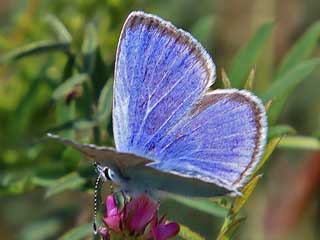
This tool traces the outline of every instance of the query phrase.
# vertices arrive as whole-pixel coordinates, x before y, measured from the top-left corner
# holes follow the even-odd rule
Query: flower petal
[[[122,211],[118,209],[114,198],[113,195],[109,195],[106,200],[105,207],[106,205],[106,211],[103,220],[108,227],[112,230],[118,232],[120,231],[120,225],[123,218],[123,211]]]
[[[167,224],[161,223],[160,224],[153,227],[152,230],[152,234],[154,238],[154,240],[166,240],[177,235],[180,229],[179,225],[177,223],[173,222]]]
[[[113,195],[109,195],[106,199],[105,204],[106,208],[106,212],[105,215],[107,216],[114,215],[116,215],[114,214],[118,212],[118,210],[115,199]]]
[[[104,227],[99,229],[99,233],[103,240],[109,240],[110,238],[110,236],[107,228]]]
[[[147,224],[151,221],[157,210],[157,205],[154,201],[150,199],[145,195],[141,195],[140,197],[134,199],[129,203],[127,204],[125,214],[125,218],[126,226],[130,233],[143,233],[144,230]]]

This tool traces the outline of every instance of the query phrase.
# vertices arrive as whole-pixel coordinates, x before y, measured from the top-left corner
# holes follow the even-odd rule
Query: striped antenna
[[[99,173],[95,183],[94,192],[94,210],[93,227],[93,231],[95,235],[98,233],[97,221],[97,217],[98,201],[98,194],[99,188],[101,177],[101,176]],[[94,166],[97,167],[97,163],[95,161]]]

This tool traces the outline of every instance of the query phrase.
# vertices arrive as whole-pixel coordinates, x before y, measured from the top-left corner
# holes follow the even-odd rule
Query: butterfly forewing
[[[190,109],[194,103],[200,100],[209,86],[213,83],[215,74],[213,63],[204,50],[188,33],[177,29],[171,24],[155,16],[138,12],[134,12],[128,17],[122,31],[119,41],[115,74],[113,119],[116,148],[120,151],[131,152],[150,157],[153,146],[146,145],[160,138],[178,122]]]

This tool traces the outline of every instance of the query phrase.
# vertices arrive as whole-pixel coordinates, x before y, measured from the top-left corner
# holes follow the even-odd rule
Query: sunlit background
[[[234,239],[319,239],[320,233],[320,146],[319,142],[320,134],[320,1],[314,0],[228,0],[183,0],[172,1],[120,0],[54,0],[0,0],[0,200],[0,239],[56,239],[75,227],[90,223],[92,219],[92,190],[95,174],[91,164],[76,152],[44,139],[44,134],[49,131],[85,142],[99,143],[104,145],[113,144],[110,117],[110,102],[113,68],[117,43],[121,27],[128,13],[133,10],[141,10],[158,15],[193,34],[209,52],[217,65],[217,80],[214,88],[223,86],[221,72],[224,68],[233,86],[242,87],[252,67],[255,69],[254,92],[259,96],[266,96],[273,83],[291,66],[283,85],[274,87],[274,91],[287,88],[274,97],[280,99],[279,109],[272,109],[270,126],[279,125],[273,129],[274,138],[287,134],[260,172],[264,174],[251,197],[239,215],[247,217],[237,231]],[[223,222],[227,210],[215,209],[208,211],[172,200],[162,202],[162,211],[170,219],[184,224],[207,239],[215,239]],[[102,90],[106,98],[100,99],[98,94],[88,97],[88,89],[80,84],[87,80],[79,78],[79,73],[89,75],[94,84],[91,90],[96,93]],[[74,75],[78,85],[57,90],[61,83]],[[250,52],[240,51],[249,45],[253,48]],[[61,31],[60,23],[64,24],[69,33]]]

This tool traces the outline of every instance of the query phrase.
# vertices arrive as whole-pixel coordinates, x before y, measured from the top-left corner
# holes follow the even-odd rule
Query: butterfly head
[[[109,168],[101,165],[96,162],[95,161],[94,165],[97,172],[99,176],[100,177],[105,181],[113,181],[115,177],[115,175],[113,171]]]

